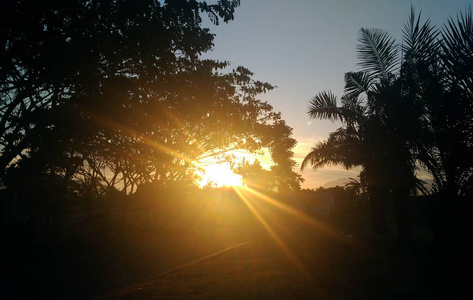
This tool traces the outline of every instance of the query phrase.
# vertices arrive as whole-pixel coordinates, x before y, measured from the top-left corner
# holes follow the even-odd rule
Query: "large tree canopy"
[[[292,131],[268,103],[258,100],[257,95],[273,89],[272,85],[252,79],[252,72],[240,66],[228,72],[229,62],[200,59],[200,55],[212,48],[214,35],[207,28],[203,28],[201,14],[207,15],[215,23],[231,21],[239,0],[223,0],[213,4],[191,0],[169,1],[143,0],[88,1],[82,0],[60,1],[25,1],[6,1],[1,12],[0,41],[0,144],[1,148],[0,167],[11,172],[23,169],[30,175],[53,174],[91,186],[120,187],[126,192],[133,192],[139,184],[146,182],[175,180],[190,177],[201,159],[222,154],[237,148],[255,151],[265,148],[269,149],[274,163],[282,167],[281,176],[294,176],[291,150],[296,141],[290,137]]]

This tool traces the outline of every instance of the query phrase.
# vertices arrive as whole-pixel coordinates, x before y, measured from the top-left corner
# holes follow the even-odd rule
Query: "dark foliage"
[[[425,214],[435,239],[434,271],[438,283],[446,279],[444,274],[454,274],[447,280],[460,292],[468,289],[466,281],[459,275],[472,264],[466,253],[472,249],[472,223],[469,217],[473,213],[471,205],[473,178],[472,131],[473,93],[473,29],[471,8],[448,21],[441,30],[435,29],[428,21],[423,24],[413,10],[405,27],[401,59],[396,58],[396,45],[384,31],[361,29],[358,50],[362,71],[345,74],[345,92],[340,107],[334,96],[325,92],[320,93],[311,101],[309,115],[317,118],[340,119],[343,126],[331,134],[327,140],[316,145],[304,160],[303,167],[310,165],[316,168],[332,164],[341,164],[348,168],[355,166],[362,166],[371,203],[373,226],[382,233],[386,223],[386,199],[393,197],[396,203],[398,224],[397,228],[398,240],[401,245],[410,245],[412,231],[411,226],[412,195],[419,182],[415,176],[418,169],[426,170],[433,178],[434,182],[430,190],[422,189],[424,193],[431,194],[425,203]]]
[[[221,156],[233,149],[244,149],[251,152],[265,148],[269,149],[281,181],[286,177],[296,178],[291,157],[295,141],[290,135],[292,131],[268,103],[257,100],[257,95],[273,89],[272,85],[252,79],[252,73],[242,66],[225,73],[229,66],[228,62],[201,59],[200,55],[212,48],[214,36],[209,29],[202,27],[202,15],[208,15],[214,24],[231,21],[239,1],[220,1],[216,4],[194,1],[82,1],[8,1],[2,5],[0,34],[0,100],[0,166],[4,183],[34,176],[60,176],[65,186],[86,197],[99,197],[111,188],[117,188],[127,194],[133,193],[139,185],[159,181],[164,185],[174,181],[193,181],[193,171],[199,169],[199,161],[207,157]],[[295,189],[301,181],[296,180]]]

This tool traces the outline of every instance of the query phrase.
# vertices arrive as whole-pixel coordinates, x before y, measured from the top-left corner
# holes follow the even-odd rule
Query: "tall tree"
[[[473,248],[473,228],[471,220],[473,209],[471,204],[473,181],[473,145],[472,141],[473,131],[473,16],[471,7],[450,20],[439,30],[432,29],[428,23],[420,24],[420,15],[416,20],[412,17],[406,31],[410,33],[405,44],[405,61],[401,75],[411,99],[420,104],[421,110],[416,113],[418,117],[417,122],[421,124],[417,142],[412,144],[414,148],[414,156],[432,176],[434,180],[431,197],[428,198],[430,206],[428,218],[434,237],[436,247],[435,256],[438,271],[436,275],[441,282],[450,281],[457,285],[457,292],[463,293],[472,292],[468,281],[464,279],[463,274],[473,266],[469,257]]]
[[[317,144],[305,158],[301,166],[302,170],[309,164],[315,169],[329,165],[339,164],[348,169],[357,166],[362,166],[366,177],[370,201],[372,228],[379,233],[387,232],[386,217],[386,209],[390,179],[387,172],[385,152],[382,148],[385,144],[382,124],[373,112],[356,97],[343,96],[341,106],[337,106],[337,98],[330,92],[321,92],[314,97],[310,103],[309,115],[313,117],[340,120],[344,126],[329,134],[329,139]]]
[[[200,55],[212,48],[214,35],[207,28],[203,28],[201,14],[207,14],[215,24],[231,20],[239,1],[221,1],[212,5],[194,0],[170,1],[141,0],[137,1],[7,1],[1,16],[1,79],[0,137],[1,149],[0,166],[3,170],[21,165],[21,161],[32,160],[42,161],[44,173],[52,173],[84,182],[98,182],[105,187],[115,186],[130,194],[143,182],[177,180],[191,177],[194,166],[203,158],[228,152],[232,149],[242,148],[252,151],[263,148],[269,148],[276,164],[292,164],[290,149],[296,144],[290,137],[291,130],[269,104],[258,100],[256,96],[274,88],[270,84],[254,80],[250,71],[242,66],[223,74],[229,62],[200,59]],[[285,138],[276,137],[281,132]]]
[[[468,289],[469,284],[459,275],[472,266],[469,256],[472,250],[473,227],[471,221],[473,210],[471,203],[473,184],[473,20],[471,7],[447,22],[441,30],[427,36],[425,46],[412,47],[413,51],[407,52],[410,65],[415,66],[405,70],[405,79],[410,82],[414,94],[423,107],[421,118],[423,125],[423,134],[419,139],[420,144],[416,149],[416,157],[434,178],[433,194],[429,199],[430,208],[428,217],[434,236],[438,252],[437,258],[444,266],[438,269],[453,276],[448,280],[455,279],[462,284],[461,289]]]
[[[398,55],[396,43],[387,33],[381,30],[364,28],[360,30],[357,48],[359,63],[363,71],[345,73],[345,94],[342,98],[342,106],[337,106],[337,98],[330,93],[324,92],[318,94],[310,103],[309,112],[310,117],[334,119],[342,121],[343,127],[331,134],[325,143],[319,143],[305,158],[303,165],[305,167],[308,163],[317,168],[326,164],[342,164],[346,167],[362,166],[367,179],[372,216],[372,224],[374,229],[379,232],[383,232],[387,230],[385,218],[388,198],[392,189],[397,202],[404,207],[408,207],[409,191],[413,184],[413,180],[405,180],[413,177],[413,162],[406,147],[403,133],[398,132],[404,128],[393,123],[400,121],[386,116],[392,109],[388,107],[389,103],[397,101],[397,89],[393,88],[396,80],[396,72],[398,65]],[[401,221],[398,227],[399,238],[408,241],[410,237],[410,230],[408,221]],[[407,211],[400,209],[399,215]],[[408,215],[402,219],[408,220]],[[407,224],[406,228],[401,227]]]
[[[464,218],[447,218],[439,212],[451,211],[446,215],[455,216],[460,211],[468,211],[466,202],[459,200],[471,194],[472,178],[471,148],[472,144],[472,54],[473,36],[471,8],[455,20],[451,19],[441,32],[431,26],[429,21],[422,23],[413,10],[405,27],[401,61],[397,54],[395,42],[384,31],[361,29],[357,51],[362,71],[345,73],[345,94],[342,98],[342,105],[338,107],[334,96],[328,93],[321,93],[312,100],[309,115],[319,118],[340,119],[344,126],[330,135],[328,140],[315,146],[304,161],[303,166],[310,164],[314,167],[335,163],[351,167],[355,165],[362,165],[372,190],[376,183],[369,180],[390,181],[389,188],[396,200],[398,216],[398,236],[401,242],[408,243],[410,239],[410,212],[409,195],[416,184],[415,171],[419,166],[424,167],[433,175],[437,214],[431,218],[437,225],[433,227],[435,235],[453,237],[457,235],[449,224],[455,224]],[[467,229],[467,236],[471,236],[471,225],[457,226]]]
[[[209,12],[217,23],[220,17],[227,21],[233,18],[233,10],[238,4],[238,0],[210,6],[196,1],[165,1],[164,5],[157,1],[148,0],[132,1],[78,1],[8,1],[3,4],[0,40],[1,48],[1,92],[2,106],[0,118],[0,141],[3,147],[0,165],[3,169],[25,150],[29,148],[29,136],[35,135],[34,131],[42,129],[34,125],[34,117],[68,102],[78,102],[83,108],[99,114],[103,110],[114,111],[126,105],[124,95],[116,97],[120,93],[132,93],[135,98],[147,96],[146,88],[166,83],[166,76],[196,59],[199,54],[211,48],[213,36],[209,31],[200,27],[199,10]]]

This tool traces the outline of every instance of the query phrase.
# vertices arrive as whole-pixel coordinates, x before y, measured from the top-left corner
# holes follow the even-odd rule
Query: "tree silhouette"
[[[259,95],[275,88],[271,84],[253,79],[253,73],[241,66],[231,69],[229,62],[204,59],[200,55],[213,48],[214,35],[202,25],[202,19],[206,14],[214,24],[231,21],[239,0],[219,1],[215,4],[192,0],[167,1],[143,0],[83,1],[19,1],[7,0],[0,12],[0,172],[1,185],[28,207],[33,223],[36,215],[47,215],[50,220],[49,230],[54,238],[64,203],[81,202],[87,205],[89,214],[102,203],[107,211],[113,197],[116,207],[126,202],[128,208],[133,209],[129,202],[119,200],[142,189],[141,195],[147,192],[146,186],[158,188],[163,196],[175,199],[173,191],[185,190],[192,183],[202,160],[227,154],[236,149],[243,149],[250,152],[269,151],[274,165],[271,172],[277,179],[276,187],[279,191],[299,188],[301,179],[293,170],[292,149],[297,142],[291,137],[292,131],[268,103],[257,99]],[[139,204],[142,197],[127,197]]]
[[[133,193],[141,183],[157,181],[192,180],[192,172],[200,160],[225,153],[233,149],[245,149],[251,152],[264,148],[269,149],[275,163],[289,175],[296,176],[288,170],[294,165],[291,158],[295,140],[290,137],[291,130],[269,104],[257,99],[257,95],[273,89],[272,85],[252,79],[253,73],[240,66],[228,72],[229,62],[200,59],[200,55],[212,48],[214,35],[207,28],[203,28],[201,14],[207,14],[214,24],[231,20],[239,1],[220,1],[213,5],[197,1],[98,1],[90,2],[77,0],[68,2],[32,1],[7,1],[2,12],[0,90],[2,102],[0,120],[1,166],[4,170],[20,167],[21,160],[34,160],[46,167],[45,171],[94,188],[97,183],[102,187],[96,192],[101,193],[111,187],[118,187],[125,193]]]
[[[83,109],[91,109],[97,113],[101,109],[114,110],[122,104],[108,90],[122,88],[121,92],[128,91],[144,83],[151,85],[159,82],[163,79],[158,70],[172,70],[179,61],[179,56],[191,59],[211,48],[213,36],[199,26],[201,20],[197,13],[202,9],[213,15],[215,20],[220,16],[226,21],[233,17],[232,12],[238,1],[228,2],[222,7],[215,5],[210,6],[194,1],[171,1],[161,5],[159,1],[113,1],[97,2],[71,1],[67,2],[33,1],[7,1],[2,14],[1,38],[2,70],[1,74],[2,112],[0,123],[0,134],[3,150],[0,165],[3,169],[24,150],[28,148],[30,132],[36,128],[28,118],[33,114],[40,114],[67,102],[80,102]],[[181,30],[184,25],[188,30]]]
[[[471,189],[472,178],[471,165],[471,127],[472,35],[471,9],[458,17],[456,22],[452,18],[441,32],[433,28],[428,21],[422,24],[412,8],[410,19],[404,29],[402,56],[398,57],[397,46],[385,31],[374,29],[361,29],[357,49],[362,71],[345,73],[345,93],[340,107],[334,95],[328,92],[319,93],[310,103],[309,116],[342,121],[343,127],[330,134],[327,140],[316,145],[304,160],[303,167],[309,164],[316,168],[331,164],[341,164],[348,168],[358,165],[363,166],[373,207],[389,194],[395,197],[398,217],[398,238],[401,243],[408,244],[411,238],[409,197],[418,183],[414,175],[417,168],[424,167],[434,176],[436,193],[440,198],[451,201],[439,206],[449,210],[451,203],[455,207],[465,207],[455,200],[460,195],[467,195]],[[384,205],[374,210],[382,213]]]
[[[253,164],[245,160],[235,169],[237,173],[242,175],[242,180],[244,184],[253,189],[265,191],[273,191],[275,188],[275,184],[274,179],[270,171],[263,168],[258,160],[255,160]]]
[[[428,221],[432,230],[436,246],[436,253],[435,257],[438,261],[438,279],[442,281],[447,280],[455,282],[462,293],[469,289],[469,285],[461,274],[472,266],[469,256],[473,248],[471,240],[473,235],[470,217],[473,211],[471,204],[473,177],[472,131],[473,127],[473,50],[473,20],[471,7],[454,19],[450,18],[441,30],[419,25],[412,31],[417,33],[418,40],[423,43],[409,41],[410,51],[406,51],[406,66],[403,75],[413,99],[417,100],[422,108],[419,119],[422,126],[415,149],[415,156],[434,178],[432,195],[429,199]],[[451,274],[450,278],[445,278],[445,274]]]
[[[377,116],[366,107],[356,97],[342,97],[342,106],[337,106],[337,99],[331,92],[321,92],[311,100],[309,113],[312,117],[325,118],[333,120],[340,120],[344,126],[331,133],[326,141],[318,143],[305,158],[301,166],[302,170],[309,164],[314,168],[335,164],[340,164],[347,168],[362,166],[365,174],[368,187],[371,210],[372,227],[376,232],[383,233],[387,231],[386,222],[386,208],[389,191],[389,175],[387,171],[385,151],[381,147],[385,145],[383,128]]]

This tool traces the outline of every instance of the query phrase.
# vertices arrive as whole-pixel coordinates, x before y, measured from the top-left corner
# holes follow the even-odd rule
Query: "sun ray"
[[[250,199],[244,195],[239,187],[233,187],[239,197],[244,203],[250,211],[263,226],[272,238],[298,270],[307,276],[311,276],[307,270],[297,257],[271,227],[254,206],[250,201]]]
[[[176,158],[185,161],[189,163],[192,163],[196,160],[183,155],[169,147],[163,144],[149,138],[136,132],[121,124],[108,118],[102,116],[94,115],[95,119],[103,123],[105,127],[118,134],[129,137],[138,139],[146,145],[152,147],[152,148],[171,155]]]
[[[290,206],[286,205],[279,201],[275,200],[268,196],[251,188],[244,186],[242,188],[255,196],[259,199],[264,201],[285,212],[296,217],[296,218],[305,222],[312,226],[322,230],[326,233],[342,241],[345,240],[343,234],[339,231],[328,225],[323,222],[317,220],[317,219],[313,218],[302,212]]]

